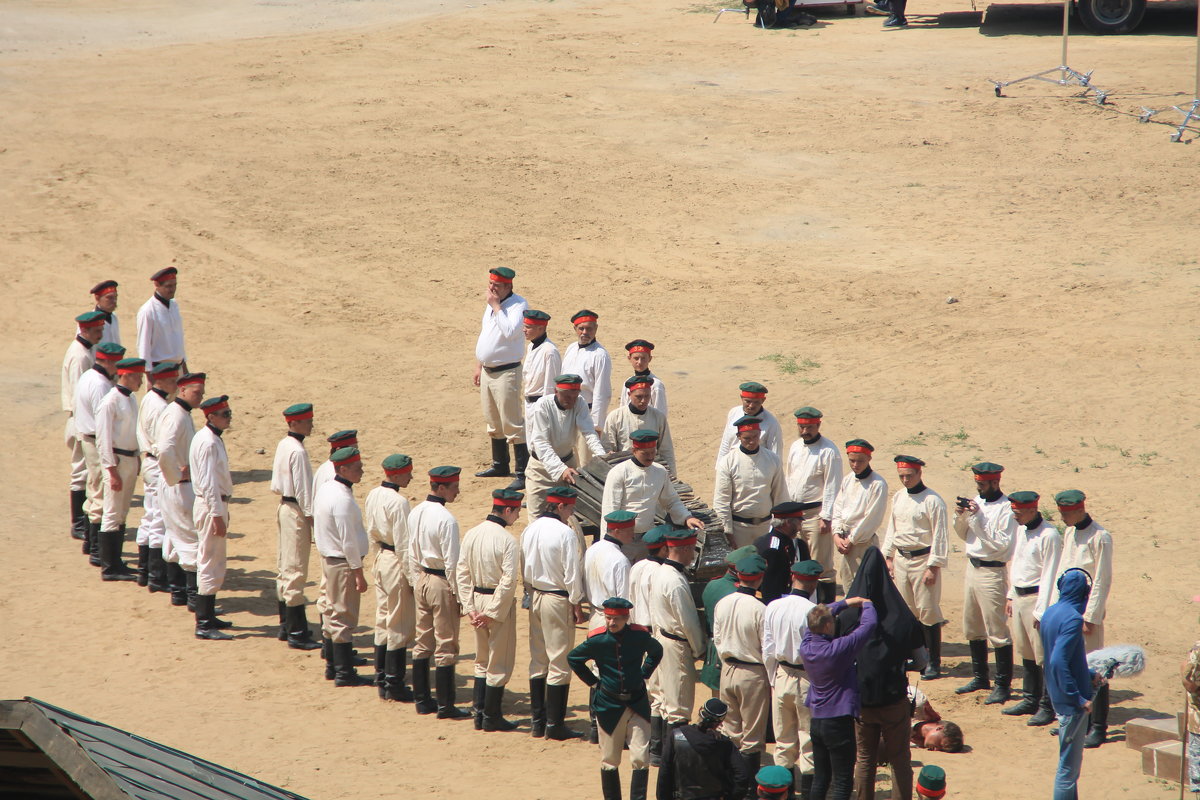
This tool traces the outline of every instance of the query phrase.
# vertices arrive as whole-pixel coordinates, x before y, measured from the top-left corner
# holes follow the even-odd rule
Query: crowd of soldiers
[[[329,456],[314,473],[305,441],[314,428],[314,406],[298,402],[281,410],[281,439],[275,452],[270,489],[279,496],[276,590],[281,640],[294,649],[323,651],[327,678],[339,687],[374,684],[383,700],[414,703],[417,713],[473,721],[484,732],[516,729],[503,715],[504,694],[515,664],[517,607],[527,608],[531,735],[562,741],[580,736],[566,724],[571,674],[588,684],[592,742],[600,744],[604,800],[622,796],[616,770],[629,750],[632,800],[645,800],[649,767],[699,741],[674,735],[695,716],[697,683],[704,683],[724,703],[720,726],[754,775],[773,741],[772,764],[789,772],[787,791],[807,796],[813,776],[802,640],[812,608],[833,603],[875,548],[924,634],[913,659],[924,681],[941,677],[942,571],[949,562],[951,528],[963,542],[966,558],[963,631],[970,648],[973,678],[956,693],[990,690],[986,705],[1011,701],[1015,649],[1025,671],[1020,700],[1002,711],[1041,726],[1054,718],[1043,686],[1037,620],[1053,600],[1056,577],[1069,568],[1085,568],[1095,581],[1084,617],[1088,650],[1102,646],[1112,566],[1112,537],[1087,514],[1083,492],[1068,489],[1053,497],[1064,531],[1041,514],[1036,492],[1001,492],[1002,466],[987,461],[974,465],[975,495],[959,498],[953,511],[924,481],[924,460],[904,454],[893,457],[900,487],[888,502],[888,482],[872,468],[874,445],[857,437],[840,449],[821,432],[823,413],[810,405],[793,411],[798,437],[785,452],[782,425],[765,404],[769,389],[758,382],[744,382],[721,430],[712,506],[729,539],[728,573],[707,585],[697,608],[689,575],[705,525],[681,502],[672,482],[677,473],[665,384],[650,369],[654,344],[639,338],[625,345],[632,372],[610,412],[612,359],[598,340],[598,313],[584,309],[570,317],[575,340],[562,356],[547,332],[551,317],[513,292],[514,271],[490,269],[474,370],[491,447],[491,464],[476,477],[513,479],[493,492],[490,514],[463,535],[451,506],[459,496],[461,468],[441,465],[427,470],[428,495],[413,508],[404,493],[415,473],[411,457],[396,453],[380,460],[383,478],[359,506],[354,490],[365,474],[355,429],[328,436]],[[105,581],[134,581],[194,612],[197,639],[228,640],[231,623],[216,614],[216,596],[224,581],[232,478],[222,436],[233,420],[228,395],[210,396],[205,373],[189,371],[176,292],[179,272],[171,266],[152,275],[153,293],[137,313],[138,358],[125,357],[116,313],[118,285],[110,279],[92,288],[97,307],[81,315],[62,367],[62,400],[71,459],[71,531]],[[858,756],[873,777],[857,796],[873,797],[874,760],[886,752],[900,797],[912,796],[908,743],[949,751],[962,748],[961,730],[936,718],[913,716],[919,704],[910,696],[888,722],[858,726]],[[603,532],[577,523],[578,473],[593,457],[615,462],[605,481],[601,511]],[[373,553],[375,680],[359,675],[352,640],[368,585],[364,564]],[[456,706],[455,673],[462,617],[475,637],[471,709]],[[660,800],[732,796],[684,768],[657,787]],[[144,485],[136,569],[123,563],[126,520],[139,471]],[[315,543],[322,567],[317,600],[321,637],[314,637],[305,612],[310,546]],[[1096,698],[1088,746],[1105,741],[1107,688]],[[518,537],[512,530],[525,508],[532,519]],[[759,794],[777,791],[768,774],[757,782]],[[587,622],[590,634],[577,646],[576,626]],[[995,654],[994,686],[989,669],[989,643]]]

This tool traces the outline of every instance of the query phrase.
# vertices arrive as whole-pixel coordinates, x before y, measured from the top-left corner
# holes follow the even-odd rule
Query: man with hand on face
[[[187,606],[195,612],[195,574],[197,538],[193,517],[194,494],[189,467],[190,445],[196,431],[191,413],[204,399],[206,373],[188,373],[178,378],[175,398],[160,415],[157,426],[155,443],[162,479],[159,499],[165,527],[163,555],[167,563],[168,584],[171,591],[171,606]]]
[[[175,297],[177,291],[178,271],[176,267],[167,267],[154,273],[151,277],[155,287],[152,297],[145,302],[137,313],[136,326],[139,353],[149,367],[164,361],[180,362],[182,372],[187,372],[187,367],[182,318]]]
[[[86,498],[83,508],[88,521],[83,550],[92,566],[100,566],[99,551],[103,504],[104,472],[100,462],[96,439],[97,427],[96,415],[102,402],[113,387],[116,375],[115,363],[124,357],[125,349],[114,343],[102,343],[93,348],[95,359],[90,369],[80,375],[76,384],[73,416],[76,434],[81,446],[86,468]]]
[[[118,302],[118,283],[114,280],[105,280],[94,286],[90,291],[95,300],[95,311],[104,315],[104,323],[101,342],[112,342],[121,345],[121,339],[119,321],[115,314]]]
[[[61,373],[61,399],[62,409],[67,415],[64,432],[64,440],[71,453],[70,499],[71,519],[71,535],[73,539],[84,540],[88,529],[88,520],[83,508],[87,497],[87,483],[88,471],[81,439],[77,434],[75,417],[76,389],[79,379],[91,369],[95,360],[93,349],[101,340],[105,317],[99,312],[92,311],[76,316],[77,332],[64,357]]]
[[[874,447],[865,439],[853,439],[845,443],[847,459],[851,472],[843,478],[834,507],[832,522],[834,548],[841,555],[837,581],[847,588],[854,579],[866,550],[879,545],[878,532],[886,517],[888,499],[887,484],[884,477],[870,467]]]
[[[576,374],[565,373],[556,376],[554,394],[542,398],[535,404],[527,422],[531,452],[531,461],[527,469],[528,505],[530,512],[539,515],[545,512],[545,495],[555,485],[574,485],[578,474],[576,467],[580,463],[574,449],[577,435],[584,441],[593,455],[601,457],[606,454],[597,435],[587,408],[581,400],[583,378]]]
[[[624,551],[632,564],[646,557],[647,551],[641,537],[654,526],[655,516],[660,516],[695,531],[704,530],[704,524],[689,512],[675,490],[666,468],[656,462],[658,435],[654,430],[642,429],[633,432],[630,436],[633,449],[631,458],[612,467],[605,480],[601,511],[602,515],[620,509],[634,512],[637,516],[633,543]]]
[[[366,502],[366,522],[369,536],[378,546],[374,566],[377,608],[375,630],[375,651],[376,683],[381,699],[399,702],[413,702],[413,694],[405,684],[406,655],[415,635],[415,602],[408,542],[408,518],[411,512],[409,502],[401,490],[408,486],[412,478],[413,465],[410,456],[393,453],[383,460],[384,480],[367,495]]]
[[[767,533],[773,507],[788,500],[786,483],[783,468],[778,456],[773,450],[761,445],[761,421],[758,417],[744,416],[731,423],[736,432],[737,446],[720,457],[717,462],[713,508],[730,538],[731,545],[739,547],[750,544]]]
[[[309,403],[297,403],[285,408],[282,415],[289,430],[277,446],[273,462],[271,490],[281,497],[277,513],[278,545],[276,591],[280,624],[280,640],[287,642],[290,648],[302,650],[320,649],[320,645],[314,641],[306,619],[304,587],[306,583],[312,533],[313,475],[304,440],[313,431],[314,417],[313,406]]]
[[[643,339],[635,339],[625,345],[628,359],[634,371],[634,376],[647,384],[650,389],[650,405],[662,414],[665,419],[668,412],[668,407],[665,387],[659,377],[650,372],[649,366],[653,357],[652,352],[655,348],[654,344]],[[630,389],[627,381],[621,397],[622,405],[627,404],[629,400]]]
[[[635,375],[626,380],[623,404],[608,414],[601,435],[601,443],[608,452],[619,452],[632,449],[631,433],[638,430],[651,430],[658,434],[657,460],[665,466],[671,476],[677,475],[672,441],[666,414],[651,405],[652,389],[648,378]]]
[[[226,549],[232,481],[223,434],[230,426],[232,414],[226,394],[204,400],[200,406],[207,423],[193,438],[190,447],[189,460],[194,492],[193,520],[197,534],[195,633],[196,638],[208,640],[227,640],[233,638],[222,631],[233,624],[217,618],[215,608],[216,594],[223,585],[227,565]]]
[[[524,298],[513,292],[514,271],[506,267],[490,269],[480,336],[477,341],[474,384],[480,388],[482,406],[492,450],[491,467],[476,474],[477,477],[506,477],[511,474],[508,445],[512,443],[517,460],[519,474],[527,457],[523,413],[521,360],[523,355],[523,315],[528,306]]]
[[[782,460],[783,454],[783,432],[778,419],[764,405],[768,389],[759,382],[746,382],[739,385],[741,404],[729,410],[718,453],[718,459],[737,446],[738,442],[735,424],[740,417],[754,417],[760,420],[762,431],[762,445]]]
[[[164,488],[156,442],[159,420],[173,399],[179,375],[178,365],[173,362],[162,362],[149,371],[150,390],[144,394],[138,411],[137,430],[138,444],[143,456],[142,473],[144,488],[143,504],[144,514],[137,531],[137,541],[139,548],[139,585],[147,585],[151,593],[169,591],[166,562],[163,555],[165,532],[165,522],[161,505]],[[146,552],[146,573],[144,584],[141,568],[143,547]]]
[[[836,592],[835,574],[833,553],[832,520],[835,504],[843,473],[840,453],[832,441],[820,434],[823,413],[809,405],[794,410],[799,438],[791,445],[785,466],[785,473],[791,501],[805,503],[812,511],[804,516],[801,536],[808,545],[812,558],[825,565],[826,571],[818,588],[818,601],[826,603],[833,602]]]
[[[947,509],[943,498],[923,484],[922,473],[925,462],[913,456],[899,455],[894,458],[902,488],[895,493],[883,549],[888,569],[902,597],[922,625],[929,654],[929,662],[922,674],[924,680],[940,678],[941,628],[945,621],[940,608],[941,586],[941,570],[948,561],[948,530]]]
[[[611,376],[612,364],[610,354],[596,339],[598,327],[598,316],[596,312],[584,309],[572,316],[571,320],[578,340],[569,345],[563,357],[562,371],[582,376],[582,398],[589,409],[593,427],[596,431],[602,428],[611,398]]]
[[[794,562],[811,560],[809,545],[798,535],[811,504],[789,501],[775,506],[771,511],[774,520],[771,531],[755,540],[754,547],[767,564],[760,588],[762,603],[767,604],[789,592],[792,579],[791,569]]]
[[[96,413],[96,444],[101,467],[107,472],[103,485],[102,516],[99,553],[102,569],[101,576],[103,581],[133,581],[137,575],[122,562],[122,550],[127,517],[139,468],[139,453],[137,441],[138,404],[132,393],[141,388],[146,365],[142,359],[122,359],[116,363],[116,383],[113,391],[108,392],[100,403]]]

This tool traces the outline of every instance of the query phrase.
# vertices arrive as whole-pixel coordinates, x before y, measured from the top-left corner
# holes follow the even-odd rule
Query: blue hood
[[[1069,604],[1081,613],[1085,610],[1091,588],[1091,579],[1086,571],[1078,568],[1072,568],[1063,573],[1056,582],[1059,592],[1059,602],[1065,602]]]
[[[1090,578],[1083,569],[1069,569],[1058,580],[1059,599],[1043,613],[1039,631],[1046,656],[1044,671],[1046,689],[1057,713],[1066,715],[1079,713],[1084,703],[1093,696],[1090,673],[1087,665],[1082,616],[1090,593]]]

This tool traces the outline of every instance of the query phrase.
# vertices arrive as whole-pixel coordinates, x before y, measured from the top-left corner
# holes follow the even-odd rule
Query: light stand
[[[1185,130],[1190,122],[1194,119],[1200,120],[1200,6],[1197,8],[1197,36],[1196,73],[1193,99],[1189,107],[1172,106],[1168,108],[1154,110],[1142,107],[1143,114],[1139,118],[1139,122],[1146,123],[1154,116],[1165,111],[1174,110],[1184,115],[1183,121],[1170,137],[1172,142],[1181,142]]]
[[[1008,86],[1025,81],[1036,80],[1063,86],[1077,85],[1083,87],[1082,97],[1086,97],[1089,92],[1094,92],[1094,99],[1098,105],[1104,105],[1109,93],[1094,86],[1090,82],[1092,70],[1082,74],[1068,65],[1069,22],[1070,18],[1071,0],[1063,0],[1062,49],[1061,62],[1059,66],[1026,76],[1006,81],[989,81],[994,84],[996,97],[1003,97],[1003,89]]]

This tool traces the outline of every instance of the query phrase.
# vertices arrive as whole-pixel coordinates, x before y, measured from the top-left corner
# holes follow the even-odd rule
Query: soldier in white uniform
[[[617,510],[604,515],[606,531],[604,536],[587,548],[584,558],[584,574],[586,591],[591,609],[589,630],[604,624],[603,602],[610,597],[622,597],[629,600],[630,588],[629,580],[631,564],[624,552],[632,541],[637,514],[624,510]]]
[[[737,446],[717,459],[713,509],[729,534],[731,546],[739,547],[751,544],[769,531],[769,524],[772,518],[771,509],[777,505],[788,500],[784,470],[777,454],[769,448],[761,445],[761,421],[758,417],[744,416],[733,421],[732,427],[736,432]]]
[[[562,366],[563,372],[578,375],[582,378],[582,397],[589,410],[594,430],[600,430],[606,418],[611,397],[611,380],[612,362],[609,353],[596,339],[598,328],[598,316],[596,312],[585,309],[573,314],[571,321],[578,340],[569,345],[563,357]]]
[[[453,466],[438,466],[429,471],[430,492],[425,501],[415,507],[409,517],[409,551],[414,573],[418,576],[414,592],[416,604],[415,642],[413,648],[413,685],[416,709],[419,714],[437,713],[437,719],[467,719],[472,715],[455,707],[455,660],[459,651],[459,620],[462,615],[455,579],[460,552],[460,534],[458,521],[445,505],[458,498],[461,468]],[[430,691],[430,658],[435,660],[435,684],[436,702]]]
[[[841,455],[834,443],[820,433],[823,413],[812,406],[804,406],[792,412],[797,424],[798,438],[790,447],[785,465],[785,473],[790,499],[797,502],[819,504],[814,512],[805,514],[801,535],[808,544],[812,558],[825,566],[826,572],[818,589],[818,602],[829,604],[834,601],[836,594],[836,572],[834,566],[833,513],[843,474]]]
[[[199,405],[207,423],[194,436],[190,445],[189,462],[194,494],[193,518],[197,535],[195,621],[195,637],[206,640],[227,640],[233,638],[222,630],[233,625],[218,618],[215,610],[216,594],[223,586],[227,563],[227,539],[233,483],[223,434],[231,425],[232,414],[226,394],[206,399]]]
[[[94,286],[90,291],[95,300],[95,311],[103,314],[105,319],[101,341],[122,344],[120,330],[119,321],[115,313],[118,302],[118,283],[114,280],[105,280]]]
[[[367,495],[366,502],[366,524],[370,538],[377,546],[374,564],[374,577],[376,593],[375,649],[376,685],[381,699],[398,702],[413,702],[413,694],[405,683],[407,651],[415,636],[415,604],[412,566],[409,558],[408,535],[408,518],[411,512],[409,501],[401,491],[411,483],[413,467],[412,458],[403,454],[391,454],[383,460],[384,480]]]
[[[661,379],[650,371],[650,364],[653,358],[654,344],[644,339],[636,339],[624,345],[628,359],[634,371],[634,377],[648,384],[651,392],[650,406],[660,412],[665,419],[668,414],[668,405],[665,387]],[[621,405],[629,404],[629,395],[631,390],[627,381],[621,396]]]
[[[631,434],[638,430],[652,430],[659,435],[657,460],[667,468],[669,474],[673,477],[677,474],[675,455],[669,426],[665,413],[651,406],[651,384],[646,377],[633,376],[625,381],[625,394],[623,404],[609,412],[600,435],[602,444],[608,452],[621,452],[632,448]]]
[[[769,391],[763,384],[751,381],[739,385],[741,404],[730,409],[727,415],[725,426],[722,430],[718,458],[735,448],[738,443],[735,424],[738,419],[745,416],[756,417],[761,421],[762,435],[762,446],[774,452],[782,461],[784,440],[781,426],[775,415],[764,407],[765,399]]]
[[[106,473],[103,484],[102,517],[100,536],[101,579],[107,581],[133,581],[138,576],[122,561],[122,550],[128,512],[139,468],[139,453],[137,439],[138,404],[132,393],[141,388],[146,365],[142,359],[122,359],[116,363],[116,385],[105,396],[96,411],[96,445],[101,466]]]
[[[547,511],[528,525],[521,536],[523,582],[530,595],[529,620],[531,735],[560,741],[575,738],[579,735],[565,725],[570,674],[566,656],[574,646],[575,625],[588,619],[581,608],[584,597],[583,554],[578,535],[568,524],[575,507],[578,492],[572,487],[554,487],[547,496]]]
[[[93,349],[101,340],[105,318],[98,312],[92,311],[76,316],[77,332],[64,357],[61,373],[61,406],[66,415],[64,438],[67,448],[71,451],[70,496],[71,522],[71,537],[80,540],[84,540],[88,529],[88,521],[84,509],[87,493],[87,469],[81,439],[77,436],[74,416],[76,389],[79,378],[92,368],[94,361]]]
[[[474,382],[480,389],[483,412],[491,445],[491,466],[487,469],[476,473],[476,477],[507,477],[511,475],[509,445],[513,446],[519,475],[528,459],[523,416],[523,386],[521,362],[524,354],[523,339],[523,317],[528,305],[525,299],[513,291],[514,270],[504,267],[490,269],[480,334],[477,340]]]
[[[291,649],[312,650],[322,647],[313,638],[306,616],[305,590],[312,537],[313,473],[304,441],[313,431],[314,411],[311,403],[296,403],[281,412],[289,432],[278,443],[273,459],[271,491],[281,497],[277,513],[277,575],[275,584],[280,626],[278,639],[286,642]]]
[[[138,584],[147,586],[151,593],[169,591],[166,562],[163,556],[165,525],[161,504],[163,485],[156,442],[159,418],[173,399],[179,374],[178,365],[173,362],[163,362],[148,371],[150,390],[145,393],[139,407],[137,423],[137,441],[142,454],[143,502],[143,517],[138,527],[139,567]],[[142,571],[143,549],[145,554],[146,571]]]
[[[973,676],[970,682],[956,689],[958,695],[989,688],[987,649],[989,642],[995,650],[996,666],[995,686],[984,702],[988,704],[1004,703],[1010,699],[1013,668],[1013,646],[1005,611],[1008,593],[1008,568],[1018,526],[1008,498],[1000,489],[1003,466],[990,462],[981,462],[972,467],[978,492],[976,497],[965,504],[958,502],[954,520],[954,531],[965,543],[965,552],[968,559],[964,584],[964,632],[971,652]]]
[[[101,524],[103,512],[104,470],[100,463],[96,440],[96,415],[103,400],[115,384],[116,362],[123,358],[126,349],[114,343],[102,343],[94,347],[95,361],[90,369],[80,376],[76,384],[74,416],[77,436],[81,443],[87,469],[87,497],[83,508],[89,523],[85,553],[89,554],[89,563],[93,566],[101,566],[99,553]]]
[[[523,368],[523,390],[524,410],[523,417],[526,427],[525,462],[518,461],[516,479],[510,488],[523,491],[525,487],[525,470],[527,466],[529,441],[528,421],[534,404],[543,397],[554,393],[556,376],[561,373],[561,355],[555,343],[548,338],[547,326],[551,318],[546,312],[538,310],[525,310],[523,322],[523,333],[527,343]]]
[[[581,400],[582,376],[565,373],[556,376],[554,394],[542,398],[534,405],[527,423],[531,453],[531,461],[527,469],[527,505],[532,513],[539,515],[545,512],[545,497],[550,488],[557,485],[574,485],[580,458],[575,451],[577,434],[596,457],[605,455],[586,406]]]
[[[703,523],[689,512],[677,494],[666,468],[656,462],[658,433],[648,429],[634,431],[630,436],[633,449],[631,458],[614,466],[606,476],[602,500],[601,514],[621,509],[636,513],[634,541],[625,550],[626,557],[634,564],[647,556],[647,550],[641,537],[654,526],[656,516],[697,531],[704,529]]]
[[[848,587],[856,575],[864,553],[871,547],[879,547],[878,534],[886,519],[888,498],[888,488],[885,478],[870,467],[874,447],[865,439],[851,439],[845,446],[850,473],[843,478],[834,507],[832,522],[834,547],[840,556],[838,580],[843,587]]]
[[[714,613],[713,642],[723,662],[720,697],[729,707],[722,728],[738,747],[751,773],[759,771],[765,747],[771,692],[763,657],[763,632],[765,605],[755,596],[767,566],[761,555],[755,554],[740,560],[736,566],[737,589],[717,603]]]
[[[195,430],[191,413],[204,399],[206,373],[186,373],[178,379],[175,399],[160,413],[155,436],[155,443],[162,480],[159,498],[165,529],[163,556],[167,563],[168,583],[171,590],[171,604],[177,606],[187,605],[192,612],[196,609],[194,596],[197,537],[192,514],[195,499],[189,467],[190,446]]]
[[[667,523],[652,528],[643,535],[642,541],[648,552],[647,557],[632,565],[629,574],[629,598],[633,605],[630,622],[649,631],[654,631],[654,622],[651,611],[651,596],[654,579],[659,567],[663,564],[667,533],[676,527]],[[652,766],[658,766],[661,759],[662,739],[665,727],[665,720],[662,715],[662,693],[656,673],[646,680],[651,710],[649,751]]]
[[[154,293],[139,309],[136,319],[136,329],[139,354],[150,367],[164,361],[172,361],[180,363],[182,371],[187,372],[186,353],[182,320],[178,303],[174,298],[177,292],[178,270],[174,267],[168,267],[154,273],[151,278],[155,285]]]
[[[677,529],[667,534],[667,550],[664,562],[654,574],[651,591],[651,612],[655,625],[655,636],[663,648],[663,672],[659,680],[662,693],[662,712],[668,729],[689,723],[693,711],[697,678],[696,661],[705,657],[707,642],[699,617],[686,571],[695,559],[696,533],[689,529]]]
[[[355,669],[352,634],[359,621],[361,595],[368,590],[362,562],[370,547],[361,511],[354,497],[353,486],[362,480],[363,468],[360,451],[354,447],[342,447],[330,455],[336,475],[317,489],[313,502],[313,523],[316,547],[322,558],[327,596],[323,629],[328,632],[335,687],[348,687],[368,685],[372,682],[359,675]]]
[[[1034,612],[1042,592],[1052,592],[1063,539],[1057,529],[1043,518],[1038,509],[1039,495],[1031,490],[1009,493],[1012,512],[1019,526],[1014,539],[1013,555],[1009,563],[1009,584],[1006,612],[1009,617],[1015,652],[1021,659],[1024,672],[1023,696],[1020,702],[1002,711],[1006,716],[1037,715],[1043,693],[1043,669],[1044,659],[1040,636],[1035,626]],[[1053,720],[1053,712],[1046,694],[1046,712],[1036,722],[1047,724]]]
[[[474,666],[474,721],[477,730],[506,732],[516,729],[516,724],[503,718],[502,710],[504,693],[515,663],[516,639],[516,587],[519,569],[519,549],[516,538],[507,530],[519,519],[523,495],[507,488],[492,492],[492,509],[486,520],[468,531],[462,541],[461,552],[456,571],[456,582],[463,611],[475,632],[476,656]]]
[[[941,628],[945,621],[940,609],[941,571],[948,561],[948,524],[946,503],[938,494],[924,485],[922,478],[923,460],[912,456],[899,455],[894,458],[902,488],[894,494],[883,550],[890,574],[905,601],[923,626],[930,661],[921,675],[926,680],[940,678]]]
[[[358,447],[357,429],[339,430],[327,438],[331,454],[344,447]],[[314,497],[319,488],[335,476],[335,469],[331,459],[327,459],[319,465],[313,476],[312,491]],[[322,626],[322,656],[327,663],[326,676],[328,680],[334,680],[333,655],[329,645],[329,632]],[[318,615],[323,623],[327,615],[325,577],[323,569],[319,581],[316,605]],[[355,665],[362,665],[365,661],[360,662],[356,656]],[[280,640],[284,640],[285,634],[281,629]]]

